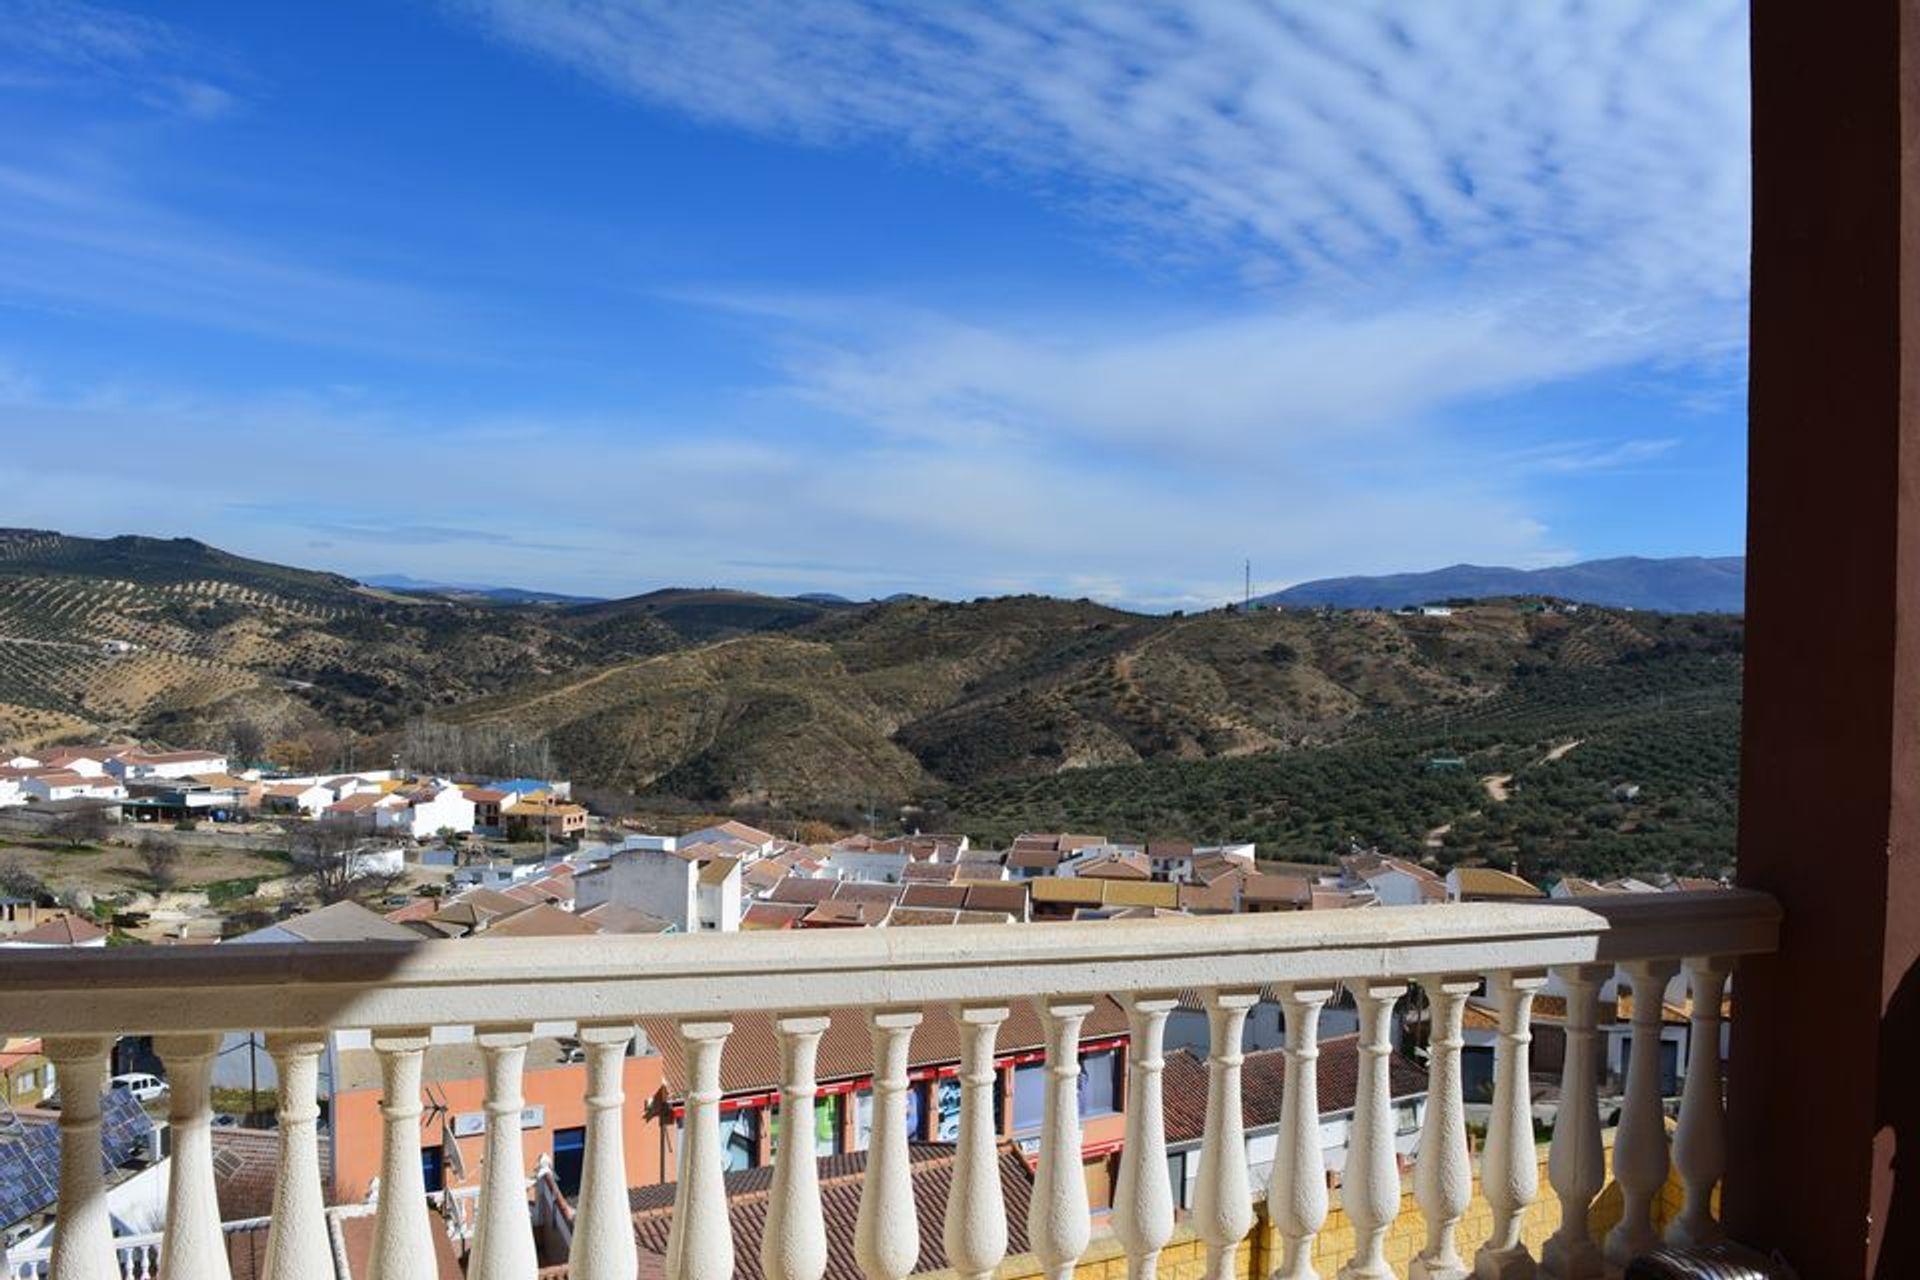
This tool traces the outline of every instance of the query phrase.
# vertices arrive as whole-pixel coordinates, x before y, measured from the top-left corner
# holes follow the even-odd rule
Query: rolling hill
[[[1334,578],[1306,582],[1256,599],[1256,603],[1288,607],[1394,608],[1448,600],[1512,597],[1547,597],[1613,607],[1674,612],[1742,612],[1744,608],[1745,557],[1614,558],[1532,570],[1462,564],[1428,572]]]
[[[548,752],[557,771],[628,803],[822,817],[847,824],[871,808],[992,838],[1049,825],[1146,838],[1257,839],[1274,853],[1323,858],[1353,842],[1529,866],[1716,868],[1730,856],[1742,634],[1739,618],[1489,600],[1438,617],[1370,609],[1217,611],[1186,616],[1141,615],[1084,601],[1019,596],[952,604],[913,596],[863,605],[681,588],[604,602],[507,604],[403,593],[231,555],[193,541],[0,532],[0,743],[16,747],[113,737],[223,745],[243,721],[262,739],[306,742],[320,766],[349,754],[452,769],[497,747]],[[1496,799],[1483,779],[1512,779]]]
[[[253,724],[269,739],[306,735],[361,737],[374,754],[412,716],[543,678],[697,643],[713,628],[699,617],[703,593],[680,593],[666,618],[639,604],[515,605],[378,589],[345,577],[249,560],[191,540],[124,536],[97,540],[34,530],[0,530],[0,739],[20,748],[58,740],[121,735],[173,742],[225,742],[235,721]],[[740,610],[739,593],[706,593]]]

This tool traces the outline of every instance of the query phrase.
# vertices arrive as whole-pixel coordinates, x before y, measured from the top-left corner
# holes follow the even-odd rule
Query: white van
[[[167,1091],[167,1085],[163,1080],[151,1074],[135,1072],[114,1076],[110,1082],[110,1089],[127,1091],[138,1101],[144,1103],[163,1097]]]

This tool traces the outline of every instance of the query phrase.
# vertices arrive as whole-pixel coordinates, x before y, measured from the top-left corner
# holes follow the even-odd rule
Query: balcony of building
[[[1735,963],[1775,949],[1780,911],[1766,894],[1728,891],[1628,896],[1590,906],[1465,904],[1339,912],[914,931],[828,931],[799,945],[779,935],[526,939],[26,952],[0,958],[0,1025],[41,1036],[63,1086],[56,1225],[44,1254],[9,1259],[7,1277],[227,1276],[239,1233],[273,1280],[438,1276],[451,1258],[480,1280],[525,1280],[557,1265],[586,1280],[631,1280],[646,1254],[676,1280],[819,1280],[828,1274],[899,1280],[936,1262],[964,1275],[1093,1275],[1122,1257],[1130,1275],[1311,1274],[1314,1269],[1366,1276],[1603,1275],[1664,1241],[1718,1240],[1714,1203],[1726,1146],[1720,1053],[1692,1053],[1671,1138],[1660,1075],[1663,1009],[1677,981],[1689,995],[1694,1045],[1715,1047]],[[865,1027],[871,1110],[859,1159],[819,1162],[813,1129],[778,1143],[749,1215],[728,1183],[723,1068],[736,1025],[770,1019],[782,1114],[815,1115],[830,1014]],[[149,1034],[169,1073],[172,1146],[163,1229],[140,1237],[114,1236],[101,1169],[101,1091],[116,1038]],[[266,1027],[279,1078],[277,1166],[269,1221],[223,1228],[214,1194],[209,1066],[223,1035]],[[485,1063],[478,1195],[430,1214],[422,1163],[422,1062],[432,1040],[469,1035]],[[365,1032],[382,1079],[380,1176],[369,1202],[329,1209],[320,1150],[318,1083],[331,1038]],[[529,1189],[520,1126],[528,1045],[562,1033],[585,1052],[584,1149],[570,1196],[541,1167]],[[628,1049],[642,1023],[666,1035],[684,1086],[677,1122],[677,1181],[630,1200]],[[1116,1180],[1091,1203],[1081,1093],[1088,1016],[1113,1001],[1123,1010],[1127,1062]],[[1245,1018],[1266,991],[1278,995],[1286,1034],[1279,1120],[1257,1196],[1241,1097]],[[1344,994],[1360,1022],[1343,1167],[1334,1187],[1325,1163],[1316,1063],[1321,1010]],[[950,1144],[928,1149],[909,1119],[910,1062],[916,1036],[957,1044],[957,1116]],[[1427,1097],[1416,1141],[1408,1142],[1390,1090],[1396,1015],[1416,987],[1429,1017]],[[1633,998],[1632,1043],[1616,1137],[1607,1142],[1599,1102],[1601,986],[1616,976]],[[1017,1021],[1039,1029],[1039,1123],[1004,1140],[1009,1106],[993,1069],[1002,1031]],[[1564,1004],[1558,1115],[1549,1149],[1535,1147],[1532,1005],[1548,989]],[[1490,996],[1498,1031],[1491,1105],[1475,1134],[1460,1066],[1470,996]],[[1208,1022],[1204,1078],[1165,1071],[1167,1022],[1197,992]],[[1199,1118],[1197,1168],[1175,1186],[1166,1121],[1170,1079]],[[939,1196],[917,1175],[938,1163]],[[1007,1194],[1009,1167],[1031,1173]]]

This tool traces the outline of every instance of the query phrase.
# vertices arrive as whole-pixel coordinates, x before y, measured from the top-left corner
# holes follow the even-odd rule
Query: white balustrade
[[[1547,979],[1543,971],[1496,973],[1488,982],[1497,1003],[1499,1024],[1495,1066],[1495,1091],[1481,1167],[1482,1191],[1494,1215],[1490,1237],[1475,1256],[1475,1274],[1483,1280],[1531,1280],[1536,1268],[1522,1237],[1525,1215],[1538,1195],[1537,1151],[1533,1140],[1529,1051],[1532,1001]]]
[[[1270,1175],[1268,1206],[1282,1254],[1273,1280],[1316,1280],[1318,1274],[1312,1263],[1314,1239],[1323,1225],[1328,1207],[1325,1158],[1320,1143],[1318,1089],[1318,1024],[1321,1011],[1335,991],[1331,984],[1308,982],[1282,985],[1281,998],[1286,1037],[1282,1108],[1277,1151]]]
[[[1237,1247],[1255,1221],[1246,1156],[1241,1083],[1244,1031],[1248,1012],[1259,1000],[1258,988],[1212,990],[1208,996],[1209,1041],[1207,1110],[1192,1214],[1194,1230],[1206,1246],[1206,1274],[1209,1280],[1232,1280]]]
[[[60,1210],[51,1253],[51,1280],[114,1280],[118,1269],[112,1250],[112,1230],[106,1199],[101,1157],[102,1092],[105,1086],[111,1040],[103,1037],[64,1037],[46,1040],[43,1049],[55,1068],[61,1089],[59,1193]]]
[[[1457,1226],[1472,1201],[1473,1177],[1466,1128],[1460,1057],[1464,1045],[1463,1024],[1466,1001],[1480,986],[1480,978],[1469,975],[1442,975],[1420,979],[1429,1009],[1429,1090],[1414,1177],[1416,1199],[1421,1208],[1427,1231],[1427,1243],[1411,1265],[1412,1280],[1463,1280],[1471,1273],[1456,1244]]]
[[[634,1038],[634,1024],[629,1021],[580,1024],[577,1035],[587,1055],[587,1119],[582,1180],[569,1243],[569,1273],[572,1280],[631,1280],[639,1264],[632,1226],[625,1155],[624,1106],[624,1074],[628,1048]]]
[[[1561,1211],[1561,1224],[1542,1250],[1542,1272],[1552,1280],[1600,1280],[1606,1271],[1600,1247],[1592,1238],[1589,1225],[1591,1205],[1605,1185],[1605,1165],[1598,1100],[1599,1049],[1597,1023],[1600,988],[1613,971],[1606,965],[1582,965],[1564,967],[1556,971],[1566,991],[1565,1041],[1560,1094],[1549,1158],[1549,1177]]]
[[[1728,963],[1715,957],[1689,959],[1685,966],[1691,1001],[1688,1064],[1672,1155],[1686,1191],[1682,1210],[1669,1225],[1666,1235],[1668,1242],[1684,1246],[1712,1244],[1723,1238],[1724,1232],[1712,1213],[1712,1194],[1725,1166],[1725,1116],[1720,1056],[1721,1006],[1729,971]]]
[[[1045,1067],[1046,1072],[1040,1154],[1034,1182],[1028,1222],[1029,1243],[1049,1280],[1068,1280],[1091,1239],[1090,1211],[1082,1162],[1078,1105],[1080,1029],[1094,1005],[1084,998],[1047,997],[1034,1001],[1043,1021],[1046,1040]]]
[[[1045,1032],[1044,1109],[1026,1236],[1050,1280],[1069,1277],[1091,1237],[1078,1102],[1081,1034],[1101,995],[1121,1000],[1129,1026],[1126,1128],[1111,1222],[1133,1280],[1153,1280],[1175,1222],[1162,1119],[1162,1044],[1178,987],[1208,990],[1208,1106],[1192,1215],[1210,1280],[1230,1280],[1253,1216],[1240,1102],[1244,1022],[1259,989],[1278,989],[1285,1017],[1285,1090],[1267,1199],[1279,1254],[1273,1280],[1317,1280],[1312,1259],[1330,1200],[1318,1105],[1319,1014],[1342,984],[1360,1005],[1360,1077],[1341,1198],[1358,1236],[1346,1277],[1389,1277],[1382,1242],[1400,1206],[1387,1051],[1396,1000],[1418,974],[1432,1010],[1429,1102],[1412,1180],[1427,1239],[1410,1272],[1420,1280],[1465,1280],[1455,1229],[1467,1210],[1472,1177],[1461,1088],[1462,1014],[1478,973],[1490,973],[1499,1016],[1495,1101],[1480,1171],[1495,1230],[1471,1270],[1491,1278],[1527,1274],[1523,1222],[1537,1192],[1528,1082],[1530,1007],[1547,968],[1557,969],[1569,992],[1567,1060],[1549,1174],[1564,1218],[1541,1263],[1552,1280],[1596,1280],[1602,1269],[1587,1235],[1587,1208],[1600,1184],[1595,1015],[1600,980],[1620,965],[1635,992],[1633,1061],[1615,1163],[1628,1214],[1607,1249],[1614,1262],[1652,1245],[1651,1203],[1667,1172],[1659,1083],[1660,1008],[1666,977],[1688,960],[1694,1035],[1674,1156],[1689,1197],[1672,1239],[1714,1239],[1711,1199],[1725,1160],[1718,1043],[1721,999],[1732,958],[1774,948],[1778,911],[1764,895],[1731,892],[1531,905],[1475,904],[1244,917],[916,931],[909,947],[891,929],[664,938],[507,939],[170,950],[0,953],[0,1027],[42,1037],[64,1087],[58,1225],[50,1248],[10,1257],[4,1280],[132,1280],[157,1273],[225,1280],[211,1188],[207,1072],[220,1033],[263,1027],[280,1073],[280,1151],[264,1273],[272,1280],[332,1280],[334,1259],[317,1155],[317,1073],[329,1033],[368,1030],[382,1070],[385,1139],[370,1272],[380,1280],[422,1280],[433,1273],[433,1243],[419,1161],[420,1075],[430,1027],[469,1028],[485,1056],[487,1129],[468,1268],[475,1280],[529,1280],[538,1266],[521,1148],[522,1073],[535,1021],[574,1028],[586,1050],[587,1148],[568,1261],[577,1280],[627,1280],[638,1265],[624,1197],[625,1055],[637,1017],[671,1018],[684,1044],[687,1090],[665,1272],[673,1280],[731,1280],[734,1260],[720,1128],[721,1058],[736,1016],[769,1016],[781,1043],[782,1129],[760,1263],[770,1280],[822,1280],[829,1258],[812,1140],[817,1054],[832,1010],[867,1018],[874,1049],[874,1113],[853,1254],[867,1280],[903,1280],[921,1260],[906,1115],[910,1042],[927,1007],[951,1009],[959,1035],[960,1132],[942,1234],[949,1262],[965,1280],[990,1280],[1009,1248],[995,1097],[994,1051],[1014,1000],[1033,1001]],[[174,1161],[166,1232],[113,1240],[100,1168],[100,1094],[114,1037],[150,1033],[173,1079]]]
[[[725,1040],[732,1030],[732,1021],[706,1018],[681,1020],[679,1027],[686,1058],[689,1088],[686,1096],[678,1181],[669,1240],[666,1273],[670,1280],[731,1280],[734,1256],[724,1185],[724,1156],[718,1122],[721,1099],[720,1066]]]
[[[1613,1176],[1622,1193],[1623,1217],[1607,1235],[1604,1248],[1606,1262],[1621,1268],[1659,1243],[1653,1220],[1653,1203],[1668,1175],[1668,1150],[1661,1087],[1663,1011],[1666,987],[1680,966],[1669,958],[1630,961],[1622,967],[1629,979],[1632,1001],[1630,1050],[1624,1101],[1613,1153]]]
[[[999,1029],[1011,1013],[1006,1004],[960,1004],[953,1012],[961,1037],[960,1085],[961,1089],[960,1132],[955,1158],[956,1166],[943,1224],[943,1244],[951,1264],[964,1280],[989,1280],[1007,1253],[1008,1231],[996,1140],[994,1053]]]
[[[424,1172],[420,1156],[421,1085],[424,1055],[430,1039],[427,1028],[405,1028],[375,1036],[371,1042],[380,1060],[382,1083],[383,1150],[372,1248],[368,1263],[370,1280],[435,1280],[438,1270],[430,1224],[425,1212]]]
[[[1166,1155],[1163,1089],[1165,1025],[1179,999],[1165,992],[1125,997],[1129,1026],[1128,1082],[1125,1138],[1111,1212],[1112,1229],[1127,1251],[1129,1280],[1156,1280],[1158,1256],[1174,1231],[1174,1208]]]
[[[866,1280],[900,1280],[912,1272],[918,1260],[919,1232],[911,1179],[910,1135],[907,1129],[910,1036],[923,1018],[919,1010],[881,1009],[869,1014],[874,1054],[873,1121],[856,1225],[855,1257]]]
[[[263,1280],[332,1280],[335,1272],[325,1219],[325,1200],[320,1177],[317,1126],[319,1113],[317,1089],[320,1057],[325,1048],[325,1032],[314,1028],[268,1035],[266,1043],[275,1065],[279,1083],[278,1123],[280,1143]]]
[[[538,1263],[533,1241],[520,1122],[524,1107],[522,1080],[526,1055],[531,1039],[531,1026],[523,1025],[482,1028],[475,1037],[484,1055],[486,1086],[484,1109],[487,1119],[478,1220],[469,1265],[471,1280],[525,1280],[536,1272]]]
[[[774,1176],[761,1251],[762,1270],[769,1280],[821,1280],[828,1262],[828,1245],[819,1191],[814,1132],[817,1051],[820,1039],[831,1023],[826,1013],[781,1015],[774,1023],[781,1047],[782,1071],[780,1126]],[[624,1280],[632,1274],[631,1267],[619,1276]]]
[[[1342,1203],[1355,1230],[1356,1253],[1341,1271],[1342,1280],[1394,1280],[1385,1255],[1385,1238],[1400,1210],[1401,1196],[1390,1085],[1393,1015],[1397,1003],[1407,990],[1405,982],[1374,980],[1354,984],[1360,1022],[1358,1073],[1355,1104],[1342,1183]]]

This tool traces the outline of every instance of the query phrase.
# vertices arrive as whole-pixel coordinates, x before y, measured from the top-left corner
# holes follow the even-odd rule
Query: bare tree
[[[544,736],[497,724],[457,724],[417,717],[406,724],[400,743],[400,757],[409,768],[458,775],[474,775],[551,777],[553,769],[551,749]]]
[[[289,852],[296,876],[316,899],[326,905],[381,893],[390,888],[397,877],[375,873],[365,855],[363,829],[354,823],[335,819],[287,824]]]
[[[266,734],[258,723],[248,718],[243,717],[234,720],[228,725],[227,736],[231,755],[234,759],[236,768],[261,761],[266,744]]]
[[[150,883],[157,892],[167,892],[177,883],[181,851],[177,842],[163,835],[149,833],[141,838],[135,849]]]
[[[0,855],[0,896],[28,899],[38,902],[50,900],[51,894],[46,883],[15,854]]]
[[[104,807],[96,805],[81,805],[62,811],[53,818],[49,825],[49,834],[70,846],[77,847],[98,842],[107,836],[108,823]]]

